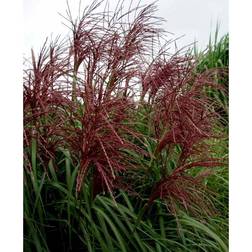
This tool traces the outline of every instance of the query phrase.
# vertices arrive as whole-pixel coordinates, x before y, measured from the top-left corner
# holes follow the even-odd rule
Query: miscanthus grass
[[[168,39],[168,35],[162,28],[163,19],[155,16],[156,4],[130,6],[128,10],[124,8],[123,1],[119,2],[115,10],[111,12],[104,1],[95,1],[84,9],[81,16],[74,19],[69,7],[63,19],[72,36],[63,40],[46,41],[38,53],[31,50],[30,65],[25,67],[24,74],[24,251],[35,251],[228,251],[228,204],[227,141],[226,131],[227,125],[222,123],[218,109],[216,95],[210,95],[209,92],[222,92],[227,66],[215,64],[211,58],[219,59],[223,47],[215,45],[212,52],[209,48],[207,56],[198,56],[179,50],[172,54],[168,51],[172,42]],[[104,7],[102,12],[97,11]]]

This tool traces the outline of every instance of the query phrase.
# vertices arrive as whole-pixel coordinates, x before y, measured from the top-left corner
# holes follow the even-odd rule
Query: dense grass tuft
[[[45,42],[38,55],[32,51],[29,65],[24,71],[24,251],[32,251],[213,251],[228,251],[228,183],[227,160],[227,116],[220,112],[227,104],[228,35],[217,42],[203,54],[178,51],[172,56],[169,52],[170,43],[161,27],[162,19],[155,17],[156,5],[138,6],[124,11],[122,2],[113,13],[104,8],[104,13],[97,12],[105,1],[94,1],[77,20],[73,19],[69,9],[66,18],[72,37],[64,41]]]

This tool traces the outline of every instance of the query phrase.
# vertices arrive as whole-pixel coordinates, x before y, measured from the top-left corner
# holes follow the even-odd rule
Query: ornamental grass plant
[[[221,92],[223,87],[216,77],[227,73],[222,66],[204,68],[202,59],[184,50],[178,50],[174,53],[170,53],[170,48],[174,41],[167,38],[167,34],[162,28],[163,19],[155,16],[157,8],[156,4],[131,6],[126,10],[121,1],[113,12],[109,11],[108,6],[104,1],[95,1],[84,9],[82,15],[74,19],[69,8],[64,19],[71,35],[62,41],[59,37],[52,41],[46,40],[39,53],[31,51],[30,64],[24,70],[24,220],[24,251],[201,251],[228,251],[228,198],[227,145],[226,126],[221,123],[216,97],[209,95],[209,89]],[[105,10],[100,12],[101,6]]]

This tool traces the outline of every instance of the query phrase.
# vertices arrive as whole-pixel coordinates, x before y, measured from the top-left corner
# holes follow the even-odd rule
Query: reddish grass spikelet
[[[78,175],[76,189],[78,193],[81,189],[83,181],[92,166],[95,170],[92,176],[98,176],[98,178],[94,178],[95,181],[99,180],[103,191],[108,191],[112,194],[117,174],[128,169],[132,166],[128,157],[124,151],[126,149],[139,150],[127,138],[128,134],[127,127],[124,123],[125,121],[130,119],[130,112],[133,106],[124,98],[111,97],[110,100],[103,101],[98,104],[85,105],[85,111],[82,115],[74,114],[72,121],[78,120],[81,124],[81,128],[77,128],[73,125],[66,129],[66,132],[69,132],[69,137],[67,137],[67,141],[74,153],[79,153],[79,156],[81,163]],[[99,190],[94,186],[95,195]]]
[[[142,59],[149,50],[148,42],[152,42],[158,32],[155,24],[158,20],[151,16],[155,9],[153,4],[142,8],[138,7],[122,13],[122,2],[113,15],[105,9],[103,14],[94,12],[103,1],[95,1],[91,6],[85,9],[82,16],[77,22],[73,21],[69,12],[68,19],[73,35],[70,47],[71,67],[72,78],[68,81],[72,82],[72,99],[81,102],[71,110],[69,123],[64,128],[65,139],[74,153],[78,154],[81,161],[77,180],[76,191],[80,192],[84,180],[90,169],[94,169],[93,176],[98,176],[98,178],[93,177],[96,186],[98,180],[101,184],[102,190],[107,190],[112,194],[113,189],[117,183],[118,173],[130,168],[134,162],[125,153],[125,149],[143,152],[140,148],[130,142],[129,137],[138,135],[133,128],[128,126],[131,119],[130,113],[135,107],[133,98],[137,94],[136,86]],[[95,195],[100,189],[94,188]],[[80,123],[80,127],[76,127],[76,122]]]
[[[30,146],[32,137],[37,140],[38,151],[40,159],[44,160],[45,166],[45,170],[48,161],[53,157],[60,140],[57,136],[57,133],[63,120],[60,115],[59,107],[69,106],[69,99],[67,98],[67,94],[62,88],[61,79],[63,75],[67,74],[67,67],[68,61],[66,57],[65,59],[63,44],[58,44],[59,40],[57,39],[48,45],[47,40],[44,44],[37,58],[32,49],[32,57],[31,68],[26,69],[24,72],[24,92],[23,96],[24,108],[24,147]],[[52,121],[52,116],[54,117]]]
[[[155,152],[156,156],[160,156],[163,151],[168,153],[178,145],[181,150],[177,162],[177,167],[168,176],[165,172],[161,179],[154,188],[149,200],[150,205],[155,199],[160,198],[166,201],[168,209],[175,214],[178,206],[182,206],[187,210],[194,214],[199,214],[201,210],[207,214],[213,213],[213,207],[207,196],[207,191],[201,179],[209,173],[199,174],[193,177],[186,171],[196,166],[206,167],[214,167],[222,165],[221,161],[212,159],[209,151],[209,147],[205,140],[217,137],[214,131],[216,124],[217,114],[214,110],[213,102],[207,94],[206,87],[219,88],[214,79],[215,70],[210,70],[200,74],[195,72],[195,63],[192,58],[186,55],[182,57],[176,54],[168,60],[158,56],[145,72],[142,78],[142,101],[147,95],[149,105],[153,108],[154,112],[152,119],[156,139],[158,143]],[[199,162],[192,162],[188,163],[188,159],[192,160],[199,159],[204,160]]]
[[[104,1],[94,1],[92,5],[84,10],[83,14],[78,21],[74,21],[69,10],[67,19],[73,34],[70,49],[70,56],[73,63],[72,69],[73,77],[73,97],[80,96],[84,88],[91,90],[89,86],[94,85],[101,91],[96,94],[101,96],[105,88],[107,93],[118,92],[121,88],[125,95],[130,91],[133,92],[132,86],[133,81],[139,78],[138,73],[143,62],[143,58],[149,53],[153,42],[160,31],[158,27],[159,20],[152,15],[156,8],[153,4],[143,7],[139,6],[124,13],[122,12],[123,6],[123,0],[118,6],[113,14],[105,8],[103,13],[95,12],[97,7],[101,5]],[[85,78],[85,86],[79,85],[77,80],[80,75]],[[124,86],[129,86],[125,90]],[[130,81],[131,85],[128,85]]]
[[[168,60],[163,60],[158,57],[154,61],[147,69],[142,76],[142,100],[146,96],[147,92],[149,96],[149,101],[154,100],[157,93],[159,91],[166,87],[170,87],[172,89],[178,86],[180,80],[192,69],[188,69],[188,63],[190,63],[189,58],[185,57],[180,57],[175,55]]]
[[[199,173],[194,177],[190,175],[185,173],[188,170],[195,167],[202,167],[207,168],[217,167],[223,165],[221,162],[213,160],[209,160],[207,161],[201,161],[189,163],[182,166],[178,167],[168,176],[162,179],[157,183],[152,192],[149,199],[148,204],[150,205],[154,200],[158,198],[162,199],[166,202],[168,210],[172,213],[176,215],[177,209],[178,206],[182,206],[193,215],[211,215],[215,213],[214,206],[208,196],[214,192],[210,192],[204,184],[203,181],[204,178],[212,174],[212,170],[206,170],[203,172]]]
[[[205,74],[195,74],[194,69],[195,65],[190,57],[180,58],[176,57],[161,64],[152,76],[146,86],[149,90],[149,101],[152,105],[155,112],[153,119],[156,137],[160,140],[156,150],[157,154],[165,148],[178,143],[182,149],[182,153],[180,158],[180,162],[184,162],[189,157],[200,153],[208,149],[203,140],[216,136],[213,130],[216,120],[217,115],[214,110],[211,102],[204,89],[210,85],[218,88],[211,76]]]

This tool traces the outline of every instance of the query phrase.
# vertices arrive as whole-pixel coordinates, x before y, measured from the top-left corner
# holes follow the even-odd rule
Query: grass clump
[[[155,17],[156,5],[138,6],[123,12],[123,3],[119,4],[113,14],[105,8],[102,14],[96,10],[102,6],[103,1],[95,1],[84,10],[82,15],[74,21],[68,8],[66,19],[72,35],[65,41],[46,41],[38,55],[32,52],[29,66],[24,71],[24,251],[227,251],[227,182],[225,130],[219,119],[220,114],[215,109],[216,96],[209,95],[209,89],[218,91],[222,89],[221,84],[216,79],[216,68],[200,69],[199,59],[187,52],[178,51],[171,56],[169,52],[169,41],[161,27],[162,19]],[[223,150],[220,144],[224,144]]]

